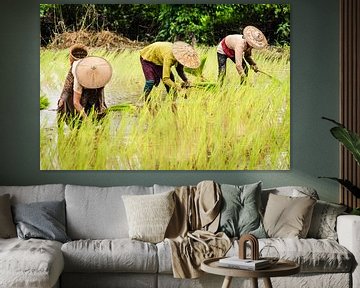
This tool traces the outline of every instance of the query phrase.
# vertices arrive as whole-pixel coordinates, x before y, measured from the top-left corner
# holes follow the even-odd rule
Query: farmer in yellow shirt
[[[184,66],[191,68],[197,68],[200,64],[199,58],[194,48],[190,45],[182,41],[178,41],[174,43],[166,42],[156,42],[147,46],[140,51],[140,60],[145,78],[144,94],[146,103],[149,99],[149,95],[154,85],[156,86],[160,83],[160,79],[162,80],[168,93],[172,89],[176,91],[180,90],[184,86],[189,86],[189,82],[184,72]],[[177,73],[184,82],[181,86],[175,83],[175,79],[171,70],[172,66],[175,66]]]
[[[263,33],[257,28],[253,26],[246,26],[243,31],[243,35],[239,34],[235,34],[229,35],[222,39],[217,48],[218,68],[218,78],[222,84],[224,77],[226,73],[226,61],[229,57],[235,64],[238,73],[242,79],[248,74],[248,69],[247,62],[255,72],[258,72],[259,70],[256,63],[252,57],[252,49],[264,49],[267,45],[267,41]]]

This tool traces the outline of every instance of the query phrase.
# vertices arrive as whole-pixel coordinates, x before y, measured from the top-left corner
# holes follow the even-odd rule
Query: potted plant
[[[359,166],[360,164],[360,136],[354,132],[349,130],[342,124],[330,118],[322,117],[324,119],[336,124],[336,126],[330,129],[330,131],[334,138],[335,138],[344,145],[345,148],[350,151]],[[356,198],[360,198],[360,187],[353,184],[350,180],[346,179],[342,179],[334,177],[318,177],[321,178],[327,178],[338,182],[353,194]],[[360,215],[360,206],[352,210],[351,214]]]

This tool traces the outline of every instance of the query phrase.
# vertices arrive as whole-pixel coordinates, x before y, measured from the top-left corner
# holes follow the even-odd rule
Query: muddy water
[[[51,128],[56,127],[56,115],[57,103],[61,93],[61,90],[52,88],[45,85],[41,87],[43,94],[47,96],[50,103],[49,108],[40,111],[40,123],[41,127],[45,128]],[[132,104],[139,103],[140,93],[131,92],[127,92],[109,91],[105,90],[105,101],[107,106],[109,107],[120,104],[125,103],[134,103]],[[122,112],[113,112],[120,114]]]
[[[42,127],[54,127],[56,124],[56,114],[57,102],[59,98],[61,91],[59,91],[48,86],[42,86],[41,89],[43,93],[48,99],[50,103],[49,107],[47,109],[41,110],[40,111],[40,123]]]

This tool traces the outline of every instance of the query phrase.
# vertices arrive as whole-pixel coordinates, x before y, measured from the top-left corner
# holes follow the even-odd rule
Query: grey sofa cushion
[[[0,196],[0,238],[9,238],[16,237],[16,231],[11,211],[10,197],[9,194],[5,194]]]
[[[21,203],[15,204],[12,209],[17,230],[18,237],[24,239],[37,238],[51,240],[55,240],[61,242],[65,242],[70,240],[66,233],[65,222],[66,222],[65,215],[65,200],[60,201],[50,201],[29,203],[25,204]]]
[[[281,259],[285,259],[294,261],[300,265],[301,273],[349,273],[354,265],[354,256],[346,248],[334,240],[326,239],[314,239],[310,238],[306,239],[298,238],[266,238],[262,239],[259,239],[259,251],[265,246],[272,246],[276,248]],[[239,247],[236,240],[226,256],[232,256],[237,255]],[[250,249],[246,251],[250,258]],[[277,255],[269,255],[273,257]]]
[[[122,199],[122,195],[132,195],[153,194],[153,187],[133,186],[103,187],[105,188],[90,186],[67,185],[65,189],[67,224],[67,233],[71,239],[105,239],[128,238],[128,227],[125,209]]]
[[[4,287],[21,288],[25,287],[29,288],[48,287],[53,287],[57,281],[64,267],[64,260],[61,251],[61,243],[54,241],[36,239],[24,240],[16,238],[9,239],[0,239],[0,287]]]
[[[104,240],[81,240],[68,242],[63,245],[61,249],[63,253],[65,261],[65,272],[118,272],[141,273],[155,273],[158,268],[156,245],[149,243],[135,240],[125,239],[106,239]]]
[[[153,187],[154,190],[154,194],[169,192],[175,190],[175,188],[178,186],[172,186],[164,185],[154,184]]]
[[[172,274],[172,270],[171,253],[171,248],[169,242],[170,241],[163,241],[156,244],[157,250],[158,261],[159,265],[158,272],[161,274]]]
[[[343,246],[341,246],[337,241],[326,239],[315,239],[307,238],[309,239],[283,238],[271,238],[269,239],[262,239],[262,243],[260,249],[265,245],[274,246],[280,254],[280,258],[294,261],[300,264],[302,272],[325,272],[323,273],[331,272],[335,273],[344,272],[350,272],[354,263],[353,255]]]
[[[259,249],[261,250],[265,245],[274,246],[278,252],[281,259],[285,259],[297,262],[301,268],[301,273],[349,273],[354,265],[354,259],[352,254],[344,247],[334,240],[326,239],[319,239],[279,238],[264,238],[259,240]],[[171,249],[169,244],[166,240],[157,244],[159,267],[159,274],[172,274],[171,255]],[[239,247],[237,241],[234,241],[232,246],[227,253],[226,256],[233,256],[238,255]],[[250,249],[247,250],[248,257],[250,257]]]
[[[17,186],[0,186],[0,195],[6,194],[10,195],[11,204],[22,203],[28,203],[44,201],[59,201],[64,200],[65,185],[61,184],[46,184],[42,185]]]

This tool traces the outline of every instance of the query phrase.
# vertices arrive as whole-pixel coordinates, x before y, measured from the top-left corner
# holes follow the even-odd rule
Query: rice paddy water
[[[113,75],[111,81],[105,88],[105,99],[109,109],[105,117],[100,121],[95,121],[91,116],[84,120],[78,129],[71,129],[64,123],[56,124],[56,105],[69,69],[68,50],[58,50],[42,49],[40,53],[40,94],[47,97],[50,103],[48,109],[40,111],[40,169],[45,170],[287,170],[290,166],[290,51],[289,47],[260,51],[253,51],[253,57],[259,68],[273,77],[251,71],[245,82],[241,83],[234,64],[228,59],[226,76],[223,86],[216,85],[217,71],[216,47],[196,47],[199,54],[207,59],[201,77],[187,73],[189,80],[196,85],[175,95],[166,95],[163,83],[152,90],[150,105],[144,105],[141,97],[144,81],[138,50],[126,49],[119,51],[108,51],[104,49],[92,49],[89,54],[104,57],[113,65]],[[202,81],[213,83],[205,86]]]

